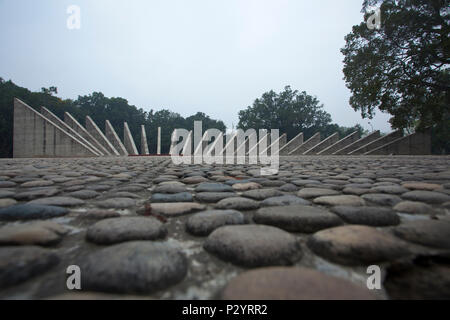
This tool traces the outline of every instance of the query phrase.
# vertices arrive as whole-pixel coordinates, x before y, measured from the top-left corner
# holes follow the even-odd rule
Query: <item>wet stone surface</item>
[[[85,159],[0,159],[0,299],[138,299],[373,299],[449,298],[450,260],[450,157],[418,156],[307,156],[281,157],[278,175],[261,176],[260,167],[254,164],[224,165],[174,165],[170,156]],[[66,289],[67,266],[80,265],[83,291],[74,294]],[[378,264],[383,272],[382,290],[368,291],[366,285],[368,265]]]

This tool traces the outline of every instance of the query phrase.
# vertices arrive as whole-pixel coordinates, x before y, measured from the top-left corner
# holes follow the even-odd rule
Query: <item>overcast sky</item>
[[[0,77],[36,91],[42,87],[57,86],[59,96],[73,99],[99,90],[109,97],[122,97],[143,110],[167,108],[186,117],[200,111],[224,121],[228,128],[238,123],[238,111],[247,107],[265,92],[272,89],[279,92],[287,85],[317,97],[338,125],[349,126],[359,123],[369,130],[368,120],[364,120],[349,105],[350,91],[345,87],[341,49],[345,43],[344,37],[354,25],[362,21],[362,0],[270,0],[69,0],[0,0]],[[67,29],[67,7],[77,4],[81,10],[81,29]],[[390,132],[389,116],[378,111],[372,123],[374,129]]]

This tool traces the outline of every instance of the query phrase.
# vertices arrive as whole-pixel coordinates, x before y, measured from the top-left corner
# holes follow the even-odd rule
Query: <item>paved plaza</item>
[[[281,156],[279,174],[272,176],[260,176],[260,167],[255,165],[174,165],[169,157],[123,157],[48,159],[0,159],[0,299],[135,299],[385,299],[450,298],[450,156]],[[68,266],[78,266],[81,272],[81,290],[68,290]],[[379,266],[381,271],[381,289],[368,290],[368,266]]]

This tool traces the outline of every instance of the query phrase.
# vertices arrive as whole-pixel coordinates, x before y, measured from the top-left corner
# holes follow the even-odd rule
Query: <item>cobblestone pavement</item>
[[[0,299],[139,298],[164,299],[347,299],[450,298],[450,157],[397,157],[303,156],[280,158],[280,170],[277,176],[259,177],[259,167],[252,165],[215,166],[207,165],[175,166],[169,157],[142,157],[87,159],[0,159]],[[76,264],[81,270],[81,293],[66,289],[67,268]],[[367,290],[367,269],[371,264],[381,267],[382,285],[380,290]]]

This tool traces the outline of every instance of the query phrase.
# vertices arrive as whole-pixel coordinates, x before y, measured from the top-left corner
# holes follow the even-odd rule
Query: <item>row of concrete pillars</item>
[[[95,122],[87,115],[85,128],[71,115],[66,112],[63,121],[43,106],[40,113],[18,99],[14,100],[14,114],[13,157],[18,158],[47,157],[69,157],[132,156],[139,154],[127,123],[124,121],[124,138],[122,143],[110,122],[106,120],[104,134],[99,128]],[[279,155],[287,156],[312,155],[426,155],[431,153],[431,132],[415,133],[404,136],[403,131],[398,131],[382,136],[379,130],[361,138],[357,131],[339,140],[338,132],[322,140],[319,132],[304,142],[303,132],[299,134],[288,142],[285,133],[270,142],[271,134],[260,135],[259,140],[252,134],[239,130],[228,135],[221,133],[208,147],[208,138],[203,135],[201,145],[224,155],[231,143],[235,154],[269,154],[273,153],[273,149],[276,145]],[[141,155],[149,155],[148,142],[144,125],[141,125]],[[192,147],[192,131],[184,141],[181,154],[186,154],[189,150],[198,151],[199,145]],[[157,137],[157,155],[161,155],[161,129],[159,126]],[[216,148],[219,141],[222,142],[219,149]],[[249,143],[255,138],[256,143]],[[174,146],[172,141],[171,152]]]

